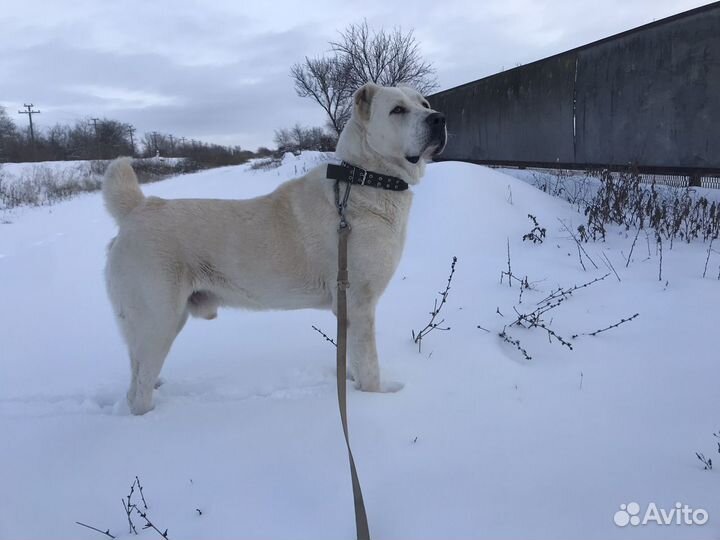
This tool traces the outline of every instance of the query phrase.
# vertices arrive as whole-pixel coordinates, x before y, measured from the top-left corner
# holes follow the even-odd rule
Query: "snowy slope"
[[[616,234],[606,243],[585,246],[601,270],[581,270],[574,244],[555,218],[577,225],[583,219],[569,205],[507,175],[468,164],[432,164],[415,194],[405,254],[378,310],[378,344],[384,379],[403,382],[405,389],[395,394],[349,393],[350,432],[375,539],[440,538],[717,538],[720,534],[720,481],[717,471],[703,471],[694,451],[718,458],[712,434],[720,429],[720,364],[717,352],[719,281],[715,280],[720,255],[710,261],[712,279],[701,279],[707,246],[677,244],[663,255],[663,281],[658,281],[658,257],[639,240],[629,269],[624,262],[634,235]],[[329,539],[354,538],[350,480],[336,405],[333,347],[310,328],[313,323],[333,335],[335,323],[330,313],[314,311],[258,313],[223,311],[215,322],[191,320],[174,345],[162,374],[166,382],[156,393],[156,409],[143,417],[128,416],[122,403],[128,377],[128,362],[105,295],[102,271],[106,245],[116,230],[96,193],[47,208],[25,210],[0,227],[0,480],[0,539],[101,538],[74,523],[78,520],[130,539],[121,501],[137,474],[142,481],[152,520],[174,540],[196,538]],[[506,269],[508,238],[513,272],[535,283],[518,308],[531,308],[557,287],[584,283],[608,272],[600,263],[603,249],[619,273],[578,292],[554,312],[552,329],[563,336],[596,330],[638,312],[638,319],[595,337],[579,336],[572,352],[536,330],[509,330],[534,357],[529,361],[497,336],[518,306],[518,288],[499,283],[500,271]],[[280,169],[253,172],[245,166],[221,168],[143,186],[145,193],[166,197],[251,198],[318,163],[317,155],[286,160]],[[612,519],[621,504],[633,501],[671,509],[676,501],[709,512],[706,525],[616,527]],[[457,270],[443,315],[451,331],[429,333],[419,354],[409,335],[425,325],[436,294],[444,287],[452,256],[458,256]],[[549,235],[541,246],[521,241],[530,228],[527,213],[533,213]],[[159,537],[151,530],[140,532],[144,538]]]

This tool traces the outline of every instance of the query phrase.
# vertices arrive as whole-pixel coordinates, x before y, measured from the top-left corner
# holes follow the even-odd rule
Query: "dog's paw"
[[[154,409],[151,396],[149,399],[141,399],[136,396],[133,399],[129,394],[127,397],[127,403],[130,413],[134,415],[143,415],[150,411]]]
[[[394,393],[398,392],[404,388],[404,384],[399,382],[393,381],[383,381],[380,386],[380,392],[385,393]]]
[[[112,414],[120,416],[129,416],[131,413],[127,400],[128,399],[119,399],[112,407]]]

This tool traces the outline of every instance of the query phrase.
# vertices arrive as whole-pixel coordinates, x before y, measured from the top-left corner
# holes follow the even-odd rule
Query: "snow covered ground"
[[[52,161],[17,163],[0,163],[0,172],[3,181],[11,183],[38,176],[38,174],[49,174],[61,181],[72,177],[83,176],[91,176],[92,172],[91,168],[94,161],[86,160],[70,160],[66,161]],[[148,158],[144,161],[158,161],[169,164],[175,164],[185,158],[178,158],[171,157],[167,158]]]
[[[0,170],[5,175],[5,179],[10,182],[16,181],[24,175],[31,175],[33,171],[39,168],[47,169],[57,174],[61,174],[68,170],[87,170],[89,173],[89,167],[92,161],[82,160],[71,160],[67,161],[53,161],[37,162],[15,163],[4,163],[0,164]]]
[[[703,470],[695,451],[720,463],[714,432],[720,432],[720,367],[717,332],[720,327],[720,255],[712,254],[707,279],[702,279],[707,245],[677,243],[663,254],[663,279],[658,281],[659,257],[641,234],[628,269],[624,263],[635,234],[616,231],[606,243],[584,245],[601,269],[581,269],[576,247],[556,218],[576,227],[583,219],[571,206],[505,174],[469,164],[443,163],[430,166],[426,177],[416,189],[405,254],[378,310],[378,343],[384,378],[405,383],[398,394],[349,393],[350,433],[375,539],[564,538],[717,538],[720,534],[720,481],[717,470]],[[0,228],[0,539],[102,538],[75,524],[77,520],[130,539],[121,500],[138,474],[153,522],[171,538],[354,539],[350,479],[336,404],[333,347],[310,328],[313,323],[333,335],[335,323],[330,313],[311,311],[259,313],[223,311],[215,322],[190,320],[166,361],[154,411],[142,417],[129,417],[123,404],[129,365],[105,295],[103,276],[105,246],[116,231],[97,194],[87,194],[54,206],[15,210]],[[286,160],[279,169],[252,172],[247,165],[211,170],[143,186],[145,193],[166,197],[244,198],[264,193],[319,161],[313,155]],[[609,272],[601,262],[603,251],[619,273],[575,293],[551,314],[551,329],[572,342],[574,351],[548,339],[542,330],[507,329],[532,356],[532,361],[497,336],[518,309],[530,311],[555,288],[582,284]],[[615,525],[613,515],[630,502],[639,503],[642,517],[650,502],[669,512],[677,502],[708,512],[705,525]],[[453,255],[459,260],[443,315],[450,331],[429,333],[419,354],[409,335],[427,324],[434,299],[444,286]],[[518,304],[519,289],[498,281],[507,264],[508,240],[513,273],[534,284]],[[529,212],[548,230],[544,244],[521,241],[530,227]],[[637,319],[594,337],[571,335],[600,329],[638,312]],[[159,538],[153,530],[140,530],[140,537]]]

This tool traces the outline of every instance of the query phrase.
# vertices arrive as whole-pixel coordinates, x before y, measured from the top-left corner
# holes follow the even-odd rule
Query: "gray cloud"
[[[346,24],[367,18],[372,26],[413,28],[427,59],[435,64],[441,87],[448,87],[526,63],[702,4],[691,0],[575,1],[490,0],[483,2],[460,0],[441,3],[428,0],[393,2],[374,0],[340,3],[322,0],[309,5],[280,1],[271,4],[226,2],[166,1],[148,3],[138,0],[110,3],[97,0],[78,0],[70,8],[66,3],[38,0],[7,7],[0,15],[0,103],[12,111],[29,100],[43,111],[38,120],[40,127],[92,116],[105,116],[134,124],[140,132],[154,130],[251,148],[271,144],[273,129],[297,123],[320,126],[324,121],[322,113],[311,101],[296,98],[288,72],[293,63],[328,50],[328,43]]]

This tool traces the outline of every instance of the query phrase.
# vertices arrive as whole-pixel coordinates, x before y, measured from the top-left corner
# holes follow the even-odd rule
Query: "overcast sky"
[[[242,0],[228,1],[86,0],[0,1],[0,105],[6,106],[20,126],[28,119],[17,114],[17,108],[30,101],[43,112],[35,118],[41,127],[96,116],[132,123],[140,133],[153,130],[252,149],[271,144],[274,129],[295,124],[324,125],[323,113],[311,100],[296,97],[288,70],[293,63],[327,52],[329,43],[345,25],[367,18],[371,27],[413,29],[425,57],[435,66],[441,90],[526,63],[707,3],[689,0],[536,0],[398,1],[388,0],[287,2]]]

